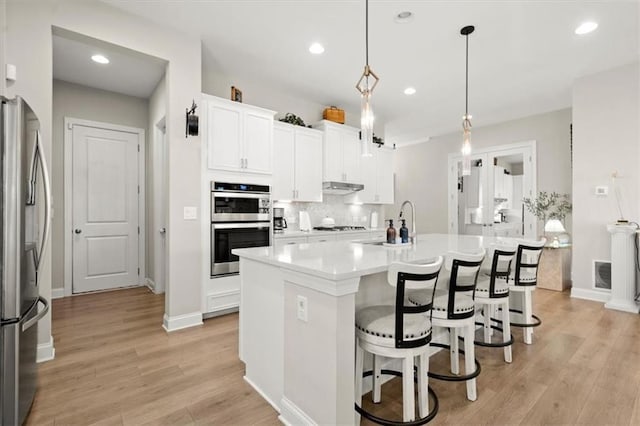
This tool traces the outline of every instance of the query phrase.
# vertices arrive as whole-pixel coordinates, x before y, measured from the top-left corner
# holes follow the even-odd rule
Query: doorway
[[[536,193],[536,152],[535,141],[526,142],[477,150],[471,156],[471,173],[467,176],[462,176],[462,158],[460,154],[449,154],[449,232],[457,234],[535,239],[537,233],[535,217],[523,207],[523,198],[530,197]]]
[[[65,118],[65,217],[67,221],[65,243],[67,264],[65,292],[74,294],[142,285],[145,277],[144,215],[145,210],[144,195],[144,151],[145,131],[141,129],[71,118]]]

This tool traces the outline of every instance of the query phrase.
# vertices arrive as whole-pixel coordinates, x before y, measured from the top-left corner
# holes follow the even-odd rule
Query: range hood
[[[364,184],[357,184],[341,182],[332,181],[328,181],[323,183],[323,191],[325,194],[340,195],[345,195],[360,191],[364,189]]]

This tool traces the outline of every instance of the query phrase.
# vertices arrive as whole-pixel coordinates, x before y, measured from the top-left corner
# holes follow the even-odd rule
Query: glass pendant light
[[[468,45],[469,35],[474,32],[475,28],[474,26],[465,26],[460,30],[461,35],[466,36],[466,64],[465,87],[465,113],[463,117],[462,128],[463,126],[463,142],[461,151],[463,156],[462,161],[462,175],[467,176],[471,174],[471,116],[468,111],[468,66],[469,62],[468,53]]]
[[[366,62],[363,73],[356,85],[357,90],[361,93],[361,156],[372,156],[371,149],[373,141],[373,133],[374,115],[371,103],[371,95],[379,80],[377,76],[369,66],[368,43],[368,0],[365,0],[365,54]]]

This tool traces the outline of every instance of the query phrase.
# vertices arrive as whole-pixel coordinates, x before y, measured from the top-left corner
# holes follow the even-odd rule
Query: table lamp
[[[560,244],[560,240],[559,238],[561,234],[565,234],[566,237],[564,243],[568,242],[568,236],[566,236],[566,230],[560,220],[556,219],[551,219],[546,222],[544,229],[546,233],[553,235],[553,240],[550,245],[557,248]]]

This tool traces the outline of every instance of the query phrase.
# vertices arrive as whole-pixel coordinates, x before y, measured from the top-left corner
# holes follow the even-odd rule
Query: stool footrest
[[[473,341],[475,345],[486,347],[504,347],[512,345],[514,342],[514,338],[512,334],[510,334],[510,340],[506,342],[488,343],[483,341],[477,340]],[[492,329],[502,333],[504,332],[502,328],[497,326],[491,325]],[[477,325],[483,326],[484,324],[480,322],[474,323]],[[498,320],[491,318],[492,321],[498,321]]]
[[[413,421],[405,422],[386,419],[376,416],[365,410],[356,403],[354,403],[355,410],[363,417],[374,423],[386,426],[416,426],[423,425],[431,421],[436,415],[439,409],[439,401],[436,394],[430,386],[428,386],[428,393],[433,400],[433,407],[425,417],[417,419]],[[402,373],[394,370],[382,369],[381,374],[393,375],[398,377],[402,377]],[[363,373],[363,378],[373,375],[373,371],[367,371]],[[417,379],[414,375],[414,382],[417,383]]]
[[[535,322],[529,324],[523,323],[510,322],[510,325],[513,326],[523,328],[533,327],[537,327],[541,325],[542,323],[541,319],[535,315],[533,313],[532,316],[534,318]],[[509,309],[509,312],[522,314],[524,313],[520,310],[513,309]],[[501,320],[494,319],[492,318],[491,320],[497,323],[502,324]]]
[[[470,374],[462,375],[448,375],[430,372],[428,372],[428,376],[434,379],[446,381],[454,381],[456,382],[461,381],[465,381],[473,379],[479,376],[481,369],[480,363],[475,357],[474,360],[476,366],[476,370]],[[450,345],[438,343],[431,342],[430,345],[446,349],[450,349]],[[462,350],[457,351],[463,355],[466,353]]]

